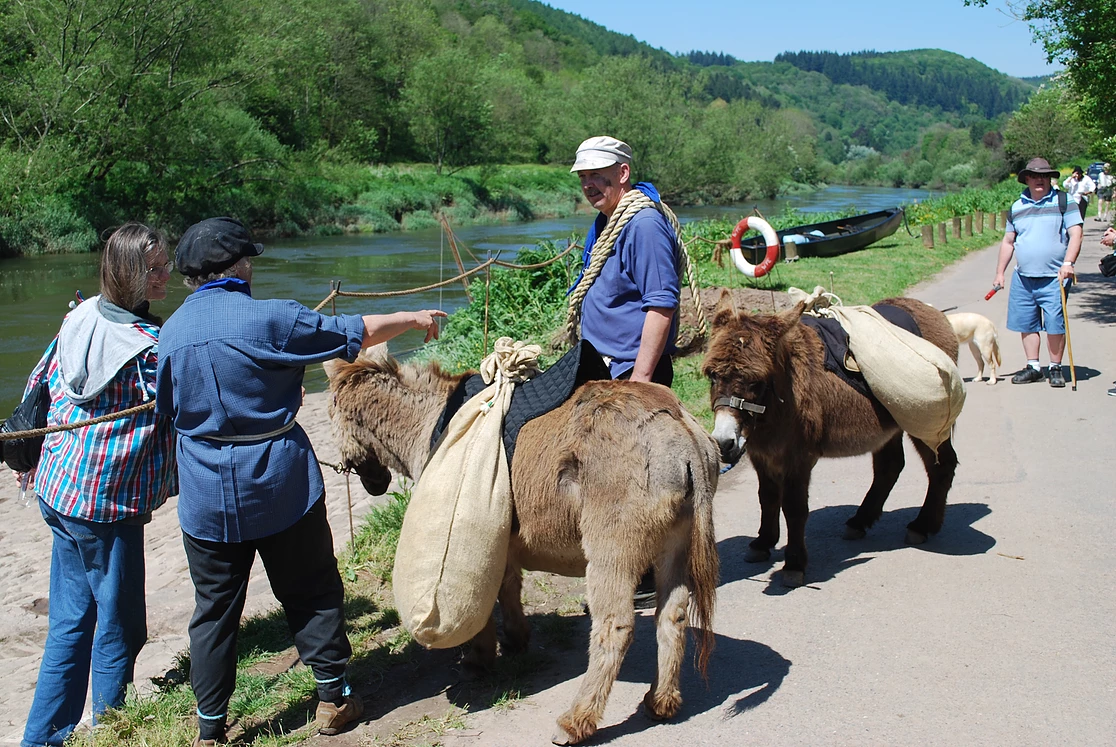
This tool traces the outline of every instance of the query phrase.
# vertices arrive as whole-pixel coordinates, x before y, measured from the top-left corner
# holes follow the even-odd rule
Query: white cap
[[[608,136],[598,136],[587,139],[579,145],[571,172],[602,169],[618,163],[630,164],[632,159],[632,149],[628,144]]]

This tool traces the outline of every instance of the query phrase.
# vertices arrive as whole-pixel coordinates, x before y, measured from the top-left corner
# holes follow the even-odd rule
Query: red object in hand
[[[986,301],[991,299],[995,294],[997,292],[1002,289],[1002,286],[996,285],[986,294],[985,299]]]

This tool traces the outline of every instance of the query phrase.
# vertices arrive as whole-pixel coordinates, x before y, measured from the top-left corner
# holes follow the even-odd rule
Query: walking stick
[[[1066,340],[1066,347],[1068,354],[1072,385],[1072,391],[1076,391],[1077,380],[1073,360],[1072,347],[1068,322],[1067,305],[1065,287],[1059,280],[1059,286],[1061,294],[1061,299]]]

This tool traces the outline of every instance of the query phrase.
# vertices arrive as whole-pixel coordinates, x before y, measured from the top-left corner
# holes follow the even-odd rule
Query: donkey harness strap
[[[739,410],[753,412],[758,414],[762,414],[766,411],[766,406],[754,404],[738,397],[722,397],[715,400],[712,407],[716,409],[723,406],[727,406]]]

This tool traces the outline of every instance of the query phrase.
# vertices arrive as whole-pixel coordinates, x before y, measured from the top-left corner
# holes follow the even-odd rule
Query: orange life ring
[[[737,268],[748,277],[757,278],[767,274],[775,265],[778,261],[780,252],[780,244],[777,234],[766,221],[759,217],[751,216],[743,219],[737,224],[731,236],[731,249],[730,253]],[[741,238],[750,229],[758,229],[766,242],[766,255],[763,261],[758,265],[753,265],[744,258],[742,251]]]

